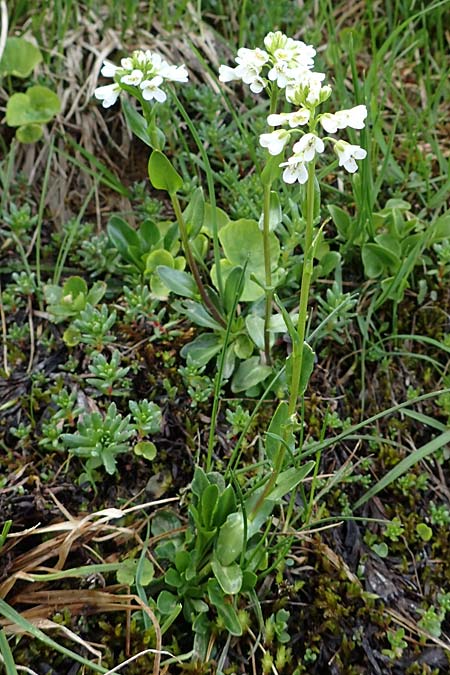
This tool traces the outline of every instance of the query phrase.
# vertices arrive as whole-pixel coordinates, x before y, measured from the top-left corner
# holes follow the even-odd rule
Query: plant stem
[[[270,232],[270,204],[271,184],[264,185],[263,237],[264,256],[265,278],[265,308],[264,331],[264,345],[265,361],[267,365],[271,365],[269,324],[270,323],[273,297],[273,293],[271,267],[270,244],[269,236]]]
[[[224,296],[224,283],[223,281],[220,254],[220,248],[218,234],[218,229],[216,203],[216,199],[214,185],[214,178],[213,173],[206,150],[196,129],[183,105],[174,92],[173,93],[174,100],[178,109],[186,123],[201,155],[206,176],[207,181],[209,198],[211,209],[211,223],[213,235],[213,250],[215,266],[217,278],[217,284],[221,300]]]
[[[264,257],[265,279],[265,307],[264,330],[264,347],[265,361],[267,365],[271,365],[270,342],[270,336],[269,327],[272,309],[273,295],[271,264],[270,239],[269,240],[270,230],[271,181],[264,183],[263,202],[263,243]],[[278,90],[277,86],[273,86],[271,94],[270,105],[270,114],[274,113],[276,109]]]
[[[314,200],[315,163],[313,159],[308,165],[308,179],[306,189],[306,221],[303,268],[300,291],[299,312],[297,327],[297,334],[298,338],[294,344],[291,359],[291,380],[289,388],[288,415],[288,422],[285,427],[273,470],[265,487],[253,510],[252,515],[256,514],[273,489],[283,466],[288,440],[295,426],[302,368],[307,317],[307,308],[313,268]]]
[[[213,317],[222,327],[226,328],[226,323],[209,297],[202,281],[200,275],[197,265],[190,246],[186,228],[179,201],[177,195],[171,192],[170,196],[177,220],[179,226],[183,249],[187,259],[187,261],[196,283],[201,297],[205,305]]]

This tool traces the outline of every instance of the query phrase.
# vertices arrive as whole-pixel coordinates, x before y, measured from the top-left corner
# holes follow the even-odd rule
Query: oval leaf
[[[159,151],[155,150],[151,154],[148,165],[148,172],[151,183],[155,189],[164,190],[171,194],[173,194],[180,190],[183,185],[183,181],[181,177],[176,171],[166,156]]]

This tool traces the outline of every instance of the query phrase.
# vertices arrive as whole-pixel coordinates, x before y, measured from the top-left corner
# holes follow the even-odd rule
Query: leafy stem
[[[211,300],[205,288],[199,272],[198,267],[192,252],[189,242],[187,231],[178,197],[174,192],[169,192],[172,203],[179,227],[183,248],[190,269],[194,278],[201,297],[205,305],[213,317],[222,327],[226,327],[225,321]]]
[[[314,248],[313,240],[314,230],[315,168],[315,163],[313,159],[308,164],[308,179],[306,187],[306,223],[303,267],[300,291],[299,308],[299,313],[296,331],[296,338],[293,342],[293,349],[291,357],[291,374],[289,390],[288,413],[288,420],[285,426],[273,469],[264,489],[252,512],[252,518],[256,515],[264,502],[268,498],[274,487],[282,469],[289,437],[296,425],[297,407],[300,389],[300,385],[304,353],[304,342],[306,329],[308,300],[313,270]]]

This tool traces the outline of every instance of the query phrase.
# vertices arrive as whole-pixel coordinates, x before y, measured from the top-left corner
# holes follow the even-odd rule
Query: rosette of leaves
[[[106,283],[97,280],[89,290],[84,279],[78,276],[70,276],[62,286],[50,284],[44,286],[44,295],[47,305],[47,311],[55,323],[59,323],[65,321],[78,319],[87,306],[95,307],[103,297],[106,291]],[[75,331],[73,324],[70,324],[63,337],[64,341],[70,346],[78,343],[72,339]]]
[[[46,86],[35,85],[30,87],[24,92],[13,93],[8,100],[6,108],[6,123],[12,127],[17,127],[16,134],[17,139],[23,143],[34,143],[43,136],[43,125],[51,121],[60,111],[61,104],[58,95]],[[6,42],[5,49],[0,64],[0,77],[8,75],[19,78],[27,78],[32,72],[37,64],[42,61],[42,55],[39,49],[33,44],[21,37],[9,37]]]
[[[155,553],[159,559],[170,561],[164,577],[166,588],[159,593],[157,606],[164,623],[182,611],[186,620],[191,623],[194,634],[194,648],[199,655],[205,655],[211,633],[218,618],[229,634],[238,636],[242,634],[238,611],[240,597],[244,594],[249,596],[258,613],[258,601],[255,589],[259,574],[268,568],[269,554],[264,527],[270,517],[275,506],[313,470],[315,463],[311,461],[298,468],[292,467],[282,471],[266,498],[259,504],[263,487],[253,490],[251,482],[243,487],[239,501],[232,485],[227,483],[219,472],[205,472],[200,468],[196,468],[191,486],[192,497],[188,510],[188,527],[182,539],[177,528],[174,538],[165,537],[163,542],[156,548]],[[282,423],[282,415],[278,415],[277,425],[272,425],[272,450]]]
[[[111,403],[104,415],[97,411],[83,415],[78,421],[76,433],[61,434],[61,440],[71,454],[78,456],[86,460],[85,464],[86,476],[91,483],[95,484],[95,470],[103,466],[109,475],[113,475],[116,470],[116,459],[117,455],[130,451],[129,439],[136,433],[134,427],[130,422],[130,415],[123,417],[117,410],[115,403]]]
[[[414,214],[410,204],[403,199],[390,199],[382,210],[373,214],[373,234],[369,233],[368,228],[358,227],[358,222],[340,207],[333,205],[328,207],[338,232],[339,238],[345,242],[342,248],[343,254],[353,246],[359,247],[366,277],[372,279],[381,279],[382,295],[378,303],[388,299],[400,302],[408,285],[409,279],[416,265],[423,262],[423,252],[437,242],[444,240],[450,236],[450,212],[447,211],[430,224],[421,220]]]
[[[162,299],[167,298],[169,291],[156,272],[158,266],[163,265],[174,271],[184,270],[186,263],[185,258],[178,255],[180,248],[177,224],[166,221],[156,223],[149,219],[144,220],[136,231],[120,216],[115,215],[110,218],[107,227],[108,237],[123,259],[145,278],[149,279],[150,287],[153,295]]]

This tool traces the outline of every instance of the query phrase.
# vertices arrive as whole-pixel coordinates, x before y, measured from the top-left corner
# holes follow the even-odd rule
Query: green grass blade
[[[354,504],[353,509],[357,509],[390,484],[401,476],[413,466],[417,463],[443,447],[450,442],[450,430],[443,433],[423,446],[415,450],[407,457],[402,460],[379,481],[371,488]]]
[[[6,675],[18,675],[16,667],[12,653],[7,639],[5,634],[3,630],[0,630],[0,654],[3,660]]]
[[[108,670],[101,666],[92,662],[76,653],[59,644],[23,617],[2,599],[0,599],[0,614],[10,621],[17,625],[27,633],[31,635],[35,638],[41,641],[49,647],[82,664],[99,673],[105,674]]]

